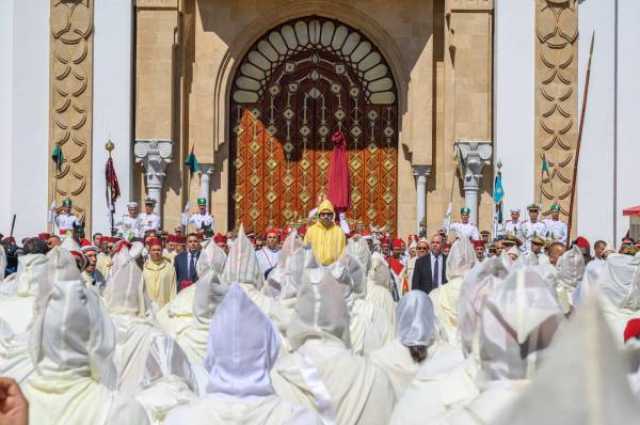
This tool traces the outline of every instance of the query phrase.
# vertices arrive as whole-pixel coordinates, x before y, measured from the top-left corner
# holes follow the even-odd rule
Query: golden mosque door
[[[383,55],[367,37],[357,30],[334,20],[318,17],[294,19],[273,29],[256,42],[243,59],[235,74],[230,100],[231,162],[229,201],[231,222],[259,232],[269,226],[282,226],[303,220],[315,206],[318,194],[327,192],[327,179],[333,144],[330,138],[334,131],[341,130],[347,139],[352,208],[346,213],[352,221],[366,225],[386,225],[394,232],[396,224],[397,202],[398,97],[394,79]]]

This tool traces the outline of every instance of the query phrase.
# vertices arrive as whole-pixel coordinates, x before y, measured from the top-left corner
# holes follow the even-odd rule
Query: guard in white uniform
[[[563,222],[559,219],[560,213],[560,204],[554,203],[551,207],[551,219],[544,220],[544,224],[546,225],[548,233],[547,236],[551,239],[565,244],[567,240],[567,236],[568,232],[567,224]]]
[[[526,248],[528,250],[530,250],[531,243],[531,239],[536,235],[545,238],[547,234],[547,228],[545,224],[538,219],[539,215],[539,206],[535,204],[530,204],[527,208],[529,215],[529,220],[523,222],[520,228],[521,234],[525,242]]]
[[[520,232],[520,228],[522,224],[522,221],[520,221],[520,209],[510,209],[511,219],[506,221],[504,228],[505,234],[512,234],[520,238],[521,236]]]
[[[205,198],[198,198],[197,201],[198,208],[198,212],[189,216],[188,223],[194,226],[196,230],[200,230],[204,227],[209,227],[213,232],[214,228],[214,220],[212,216],[207,212],[207,202]]]
[[[154,209],[156,202],[153,198],[147,198],[145,201],[145,212],[139,215],[141,225],[141,237],[143,237],[146,232],[152,230],[156,232],[160,230],[160,217],[154,213]]]
[[[266,274],[278,264],[280,251],[279,250],[279,233],[274,229],[269,229],[266,234],[266,243],[264,247],[256,252],[256,256],[258,260],[258,264],[262,273],[266,279]]]
[[[55,224],[58,230],[59,234],[65,234],[69,231],[73,231],[74,226],[80,226],[80,221],[77,216],[76,216],[71,213],[72,203],[71,199],[67,198],[63,200],[61,212],[55,216]]]
[[[465,207],[460,209],[461,222],[458,222],[451,224],[450,229],[456,231],[457,234],[461,236],[463,235],[473,240],[480,240],[480,235],[477,226],[469,221],[470,215],[470,209]]]
[[[127,205],[128,215],[124,215],[116,225],[118,230],[118,234],[127,239],[142,237],[141,230],[141,221],[139,215],[138,206],[137,202],[129,202]]]

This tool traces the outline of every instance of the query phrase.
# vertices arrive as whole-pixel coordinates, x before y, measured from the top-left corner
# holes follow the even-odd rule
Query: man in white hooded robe
[[[487,296],[481,317],[479,338],[481,370],[478,378],[480,393],[476,398],[467,404],[451,411],[429,423],[443,425],[474,425],[480,423],[493,423],[503,411],[509,408],[526,388],[540,363],[542,351],[548,347],[556,331],[564,319],[564,316],[553,289],[537,272],[530,268],[526,268],[513,271],[503,283]]]
[[[89,422],[93,425],[117,425],[132,423],[143,425],[148,424],[147,416],[141,405],[115,391],[115,369],[111,359],[115,346],[115,330],[95,291],[85,287],[79,272],[74,262],[68,262],[69,269],[65,280],[58,280],[50,283],[50,288],[39,292],[37,314],[32,330],[30,348],[32,360],[37,365],[36,370],[23,387],[29,402],[30,423],[41,425],[83,425]]]
[[[432,290],[429,294],[433,302],[435,313],[439,323],[446,333],[450,343],[457,344],[457,326],[458,322],[457,313],[458,300],[465,275],[476,264],[477,258],[473,246],[468,238],[464,237],[455,240],[446,260],[446,271],[448,283]]]
[[[432,302],[427,294],[423,291],[413,290],[404,295],[400,300],[397,307],[397,326],[396,339],[370,354],[371,360],[387,374],[393,386],[398,401],[407,387],[414,378],[420,367],[428,358],[429,351],[434,349],[433,345],[440,342],[438,338],[438,331]]]
[[[218,308],[211,323],[207,357],[205,363],[209,376],[206,396],[171,412],[164,423],[166,425],[222,425],[231,424],[254,425],[318,425],[322,423],[319,417],[311,410],[285,401],[276,394],[272,386],[269,372],[278,355],[279,341],[278,333],[272,323],[237,284],[233,284],[230,288],[225,298]]]
[[[499,425],[580,425],[587,424],[612,425],[637,423],[640,416],[640,407],[638,399],[634,397],[626,378],[627,365],[616,346],[616,340],[607,325],[596,297],[590,295],[565,327],[560,330],[548,352],[545,360],[532,383],[508,410],[503,413],[495,423]]]
[[[319,413],[325,423],[334,423],[338,425],[387,425],[395,400],[395,394],[388,377],[369,360],[350,352],[349,315],[344,296],[344,287],[325,271],[317,284],[305,284],[299,289],[295,315],[287,329],[287,337],[294,351],[290,354],[280,358],[271,373],[273,384],[277,394],[292,402],[306,405]]]

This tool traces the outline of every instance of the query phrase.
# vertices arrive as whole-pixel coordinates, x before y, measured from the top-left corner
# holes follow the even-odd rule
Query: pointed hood
[[[487,297],[502,283],[509,273],[500,258],[494,257],[476,265],[466,276],[463,282],[458,302],[458,328],[462,344],[463,350],[465,354],[469,354],[473,348],[473,344],[478,331],[478,326],[483,308]]]
[[[347,243],[345,250],[345,252],[353,257],[359,261],[364,271],[365,275],[369,271],[371,260],[371,252],[368,245],[367,241],[360,236],[349,239]]]
[[[595,297],[588,297],[567,326],[560,330],[547,354],[547,359],[538,372],[533,382],[525,392],[497,423],[501,425],[522,425],[555,424],[571,425],[594,424],[608,425],[636,423],[640,415],[640,406],[630,390],[627,378],[628,366],[617,349],[617,345]]]
[[[81,246],[75,241],[71,235],[67,233],[67,234],[63,239],[60,245],[60,247],[61,247],[69,251],[74,251],[81,252]]]
[[[374,252],[371,256],[371,266],[367,275],[368,282],[374,285],[389,289],[390,287],[391,276],[388,264],[383,256],[379,252]]]
[[[538,360],[537,352],[545,348],[564,317],[557,300],[555,292],[539,274],[529,267],[513,271],[502,284],[497,286],[487,297],[481,314],[480,335],[480,346],[481,366],[489,379],[524,379],[533,372]]]
[[[366,295],[366,276],[362,264],[354,257],[345,253],[334,263],[328,267],[332,276],[340,283],[347,287],[346,292],[347,295],[351,295],[356,299],[363,299]]]
[[[335,210],[333,204],[327,199],[326,199],[322,201],[318,207],[318,214],[326,212],[329,212],[335,215]]]
[[[228,285],[221,283],[215,270],[209,270],[198,279],[196,286],[193,302],[193,308],[192,312],[194,321],[200,325],[209,326],[212,317],[216,309],[222,302],[229,288]]]
[[[104,301],[110,313],[115,314],[143,317],[146,313],[144,293],[144,287],[143,272],[135,258],[130,257],[128,250],[125,248],[118,252],[114,258],[114,264],[118,262],[118,267],[114,272],[110,273],[104,293]]]
[[[629,294],[631,294],[633,289],[632,283],[634,274],[637,267],[634,263],[634,257],[620,254],[610,254],[607,258],[606,263],[597,280],[595,286],[599,289],[601,294],[607,298],[615,307],[622,307],[628,300]]]
[[[477,258],[472,245],[469,239],[465,237],[456,240],[453,244],[446,260],[446,270],[447,278],[450,280],[457,277],[463,277],[475,265]]]
[[[32,328],[30,344],[30,352],[33,363],[43,376],[74,376],[91,377],[96,381],[113,388],[116,376],[115,368],[112,361],[112,355],[116,345],[115,328],[103,308],[97,292],[87,287],[79,280],[74,281],[54,281],[47,296],[41,300],[41,308]]]
[[[305,284],[300,288],[295,309],[295,314],[288,326],[286,333],[288,339],[293,349],[299,348],[307,339],[325,339],[343,342],[347,348],[351,346],[349,330],[349,314],[344,297],[344,289],[329,272],[325,272],[319,284]]]
[[[433,305],[429,297],[424,291],[412,290],[403,296],[400,300],[396,309],[397,323],[397,334],[402,344],[407,347],[416,346],[430,346],[434,339],[436,334],[436,318]]]
[[[230,246],[228,255],[221,280],[228,284],[237,283],[249,284],[254,286],[259,289],[262,287],[263,279],[253,245],[246,235],[243,226],[241,226],[236,239]]]
[[[226,253],[217,244],[213,243],[209,240],[204,247],[196,265],[198,276],[204,275],[204,274],[213,269],[218,276],[222,274],[226,260]]]
[[[293,298],[297,295],[298,287],[302,284],[304,271],[305,259],[305,252],[302,241],[297,235],[297,231],[293,230],[286,238],[279,253],[278,263],[269,275],[267,280],[272,292],[277,298],[281,300]]]
[[[577,245],[565,252],[559,259],[556,267],[558,271],[556,278],[556,282],[558,285],[562,285],[566,287],[575,288],[582,279],[585,271],[585,264],[583,255],[579,247]]]
[[[234,284],[230,288],[224,300],[218,308],[212,320],[209,333],[208,353],[204,364],[209,374],[208,393],[221,393],[238,397],[274,395],[270,377],[270,371],[277,358],[279,347],[278,333],[272,323],[248,297],[238,285]]]

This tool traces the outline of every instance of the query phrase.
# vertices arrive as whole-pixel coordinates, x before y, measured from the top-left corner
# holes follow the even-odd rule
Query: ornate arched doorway
[[[272,30],[255,43],[238,68],[233,83],[230,108],[231,129],[230,216],[232,223],[243,223],[247,228],[261,230],[268,226],[283,226],[303,219],[315,205],[318,193],[326,193],[330,154],[333,147],[329,136],[339,128],[347,135],[352,207],[346,214],[351,220],[365,224],[386,225],[393,231],[396,225],[397,201],[397,91],[391,71],[380,51],[361,32],[334,20],[318,17],[307,17],[288,22]]]

